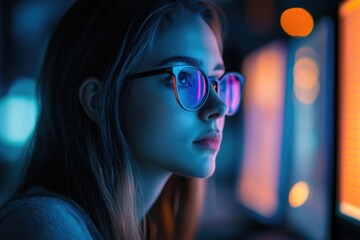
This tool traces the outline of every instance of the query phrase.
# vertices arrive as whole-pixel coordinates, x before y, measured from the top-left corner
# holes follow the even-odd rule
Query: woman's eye
[[[181,72],[180,74],[179,72],[178,79],[178,87],[183,88],[187,88],[192,87],[192,78],[191,74],[190,74],[186,72]]]

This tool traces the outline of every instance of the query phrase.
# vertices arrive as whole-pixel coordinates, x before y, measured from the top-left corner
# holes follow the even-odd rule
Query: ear
[[[83,81],[79,89],[79,90],[78,94],[80,103],[88,117],[91,119],[96,123],[98,122],[97,116],[96,112],[97,112],[98,105],[98,101],[97,101],[101,88],[101,84],[99,80],[97,78],[93,77],[89,77]]]

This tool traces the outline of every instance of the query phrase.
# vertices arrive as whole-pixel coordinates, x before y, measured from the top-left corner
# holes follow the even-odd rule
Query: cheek
[[[127,139],[132,149],[139,161],[152,161],[156,159],[164,158],[173,152],[174,154],[179,149],[183,148],[186,143],[187,139],[190,139],[189,132],[191,132],[192,122],[191,114],[181,109],[175,99],[172,89],[166,89],[162,88],[156,89],[149,85],[147,88],[134,86],[130,92],[128,101],[125,110],[123,120],[124,131]]]

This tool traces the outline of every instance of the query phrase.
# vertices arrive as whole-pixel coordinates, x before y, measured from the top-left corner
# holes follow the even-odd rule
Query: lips
[[[193,142],[195,144],[200,147],[205,148],[210,150],[214,150],[218,151],[220,149],[221,141],[221,134],[218,132],[212,131],[202,136]]]

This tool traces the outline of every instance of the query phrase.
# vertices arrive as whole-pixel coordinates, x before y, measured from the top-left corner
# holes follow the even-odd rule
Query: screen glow
[[[251,210],[265,218],[272,218],[279,210],[279,187],[281,155],[282,132],[285,89],[286,63],[286,52],[284,46],[279,42],[274,42],[246,57],[243,67],[243,72],[247,79],[246,88],[244,95],[244,147],[243,161],[240,172],[238,182],[237,195],[241,203]]]
[[[339,26],[340,42],[340,57],[339,62],[340,70],[340,97],[340,128],[339,135],[340,139],[339,162],[339,198],[340,204],[339,209],[341,213],[356,220],[360,221],[360,80],[360,69],[359,65],[360,57],[360,49],[359,45],[360,39],[360,31],[359,24],[360,18],[360,1],[357,0],[353,1],[347,1],[342,4],[339,11],[340,19]]]

